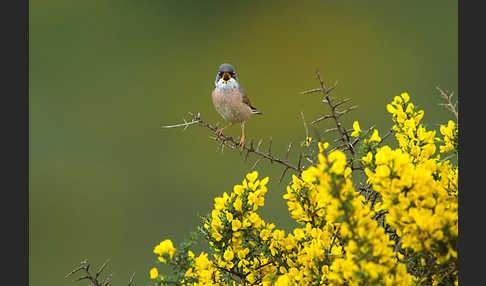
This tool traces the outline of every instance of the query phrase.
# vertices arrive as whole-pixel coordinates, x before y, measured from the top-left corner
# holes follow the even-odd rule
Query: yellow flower
[[[250,251],[249,248],[244,248],[246,249],[239,250],[237,253],[237,255],[240,260],[244,259],[249,252]]]
[[[225,204],[225,200],[221,197],[217,197],[213,200],[215,201],[214,208],[217,210],[221,210],[223,209]]]
[[[226,213],[226,217],[228,221],[228,222],[232,222],[233,218],[233,217],[232,213],[228,212]]]
[[[406,112],[408,114],[412,115],[414,112],[415,108],[413,104],[411,103],[410,102],[407,106],[405,113]]]
[[[260,181],[260,186],[263,187],[267,186],[265,185],[269,182],[269,178],[268,176],[264,178]]]
[[[193,270],[194,269],[190,268],[186,271],[185,276],[186,277],[192,277],[193,275]]]
[[[352,174],[352,169],[348,167],[344,170],[344,177],[346,178],[350,178],[351,172]]]
[[[397,105],[401,105],[403,102],[402,98],[398,97],[400,96],[395,96],[393,102],[393,103]]]
[[[166,254],[170,254],[169,255],[172,260],[173,254],[174,254],[176,250],[173,245],[171,240],[167,239],[163,241],[160,244],[155,247],[153,251],[154,253],[160,255],[158,256],[162,256]]]
[[[150,279],[152,279],[152,280],[157,278],[159,274],[158,275],[158,271],[157,268],[153,267],[150,271]]]
[[[389,176],[390,174],[390,170],[387,166],[383,165],[381,165],[376,168],[376,176],[384,178]]]
[[[339,175],[343,173],[346,165],[346,157],[345,153],[339,150],[335,150],[328,155],[328,158],[329,162],[333,163],[331,170],[334,173]]]
[[[279,276],[277,280],[274,285],[275,286],[288,286],[290,283],[290,281],[287,275],[288,274],[284,274],[284,275]]]
[[[246,175],[247,180],[248,178],[248,183],[253,183],[256,179],[258,177],[258,173],[257,171],[253,171],[253,172]]]
[[[407,103],[408,102],[410,98],[408,94],[409,93],[403,92],[401,95],[402,99],[403,97],[404,103]]]
[[[308,146],[310,145],[312,141],[312,137],[306,137],[305,142],[301,145],[304,146]]]
[[[241,201],[240,197],[238,197],[233,204],[233,205],[235,209],[236,210],[240,212],[242,211],[242,199]]]
[[[225,251],[223,256],[225,260],[229,262],[233,260],[234,256],[234,252],[232,250],[230,246],[226,251]]]
[[[234,193],[238,195],[241,195],[243,193],[244,189],[245,188],[241,185],[235,185],[233,189]]]
[[[197,271],[204,270],[208,268],[210,264],[210,262],[207,256],[208,256],[207,253],[202,252],[195,260],[194,264]]]
[[[362,161],[366,164],[371,164],[371,163],[373,159],[373,154],[370,152],[368,152],[366,156],[362,158]]]
[[[319,142],[318,141],[319,152],[321,153],[328,148],[329,144],[328,142],[323,143]]]
[[[380,142],[381,140],[381,139],[378,134],[378,130],[376,129],[375,129],[370,139],[369,138],[369,142]]]
[[[240,220],[236,219],[234,219],[234,221],[233,219],[231,223],[232,225],[232,230],[235,232],[239,230],[242,226],[242,224]]]
[[[358,121],[354,121],[353,124],[353,130],[354,130],[351,134],[351,136],[356,137],[358,137],[361,131],[359,124],[359,122]]]
[[[194,253],[190,250],[188,250],[188,257],[193,258],[195,257]]]

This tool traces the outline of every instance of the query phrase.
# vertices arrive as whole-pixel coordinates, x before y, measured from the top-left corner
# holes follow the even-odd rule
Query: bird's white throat
[[[216,88],[223,89],[234,89],[239,88],[239,83],[234,78],[230,78],[228,81],[224,81],[222,78],[215,82],[215,84]]]

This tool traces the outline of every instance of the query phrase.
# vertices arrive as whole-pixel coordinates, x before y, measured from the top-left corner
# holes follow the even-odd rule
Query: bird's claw
[[[221,129],[217,129],[215,132],[216,137],[220,137],[221,136],[223,132],[223,128],[219,128]]]
[[[241,150],[242,152],[244,148],[245,138],[244,137],[240,140],[239,144],[241,148]]]

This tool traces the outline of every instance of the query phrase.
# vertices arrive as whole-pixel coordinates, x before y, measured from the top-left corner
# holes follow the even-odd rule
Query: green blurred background
[[[435,86],[457,92],[457,1],[233,1],[89,0],[81,1],[47,0],[30,2],[30,281],[32,285],[85,285],[63,277],[85,257],[97,267],[108,258],[112,260],[106,271],[113,274],[113,285],[126,285],[132,272],[136,272],[136,285],[147,285],[149,267],[154,263],[153,247],[163,239],[170,238],[177,245],[199,224],[199,217],[211,211],[214,197],[230,191],[250,169],[256,157],[250,155],[249,162],[243,162],[239,153],[225,149],[223,153],[209,138],[209,130],[196,127],[186,129],[161,129],[159,125],[180,123],[188,112],[201,112],[202,118],[214,123],[225,124],[213,108],[210,97],[218,65],[227,61],[235,66],[242,85],[253,103],[265,115],[252,117],[247,123],[247,141],[263,138],[266,145],[272,136],[274,153],[283,156],[289,142],[297,145],[305,138],[300,112],[310,121],[317,118],[323,109],[316,96],[302,96],[301,91],[318,87],[314,71],[318,67],[327,85],[340,82],[333,95],[349,99],[360,107],[342,119],[349,129],[353,120],[359,120],[362,128],[376,124],[382,135],[392,124],[384,106],[395,96],[406,90],[416,105],[425,110],[424,122],[432,129],[452,118],[452,114],[436,104],[441,101]],[[261,216],[287,230],[293,226],[282,197],[288,175],[282,184],[277,183],[282,168],[263,161],[256,168],[262,176],[270,176],[269,190]],[[233,127],[227,133],[239,138],[240,127]],[[320,130],[331,127],[328,123],[319,126]]]

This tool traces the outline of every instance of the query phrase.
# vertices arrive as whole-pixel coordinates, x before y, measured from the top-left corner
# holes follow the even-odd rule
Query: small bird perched
[[[244,128],[245,126],[245,121],[253,114],[262,114],[262,112],[251,106],[249,98],[240,86],[236,73],[232,65],[224,63],[220,65],[216,77],[215,84],[215,88],[212,93],[212,98],[215,109],[225,120],[230,122],[230,124],[216,131],[216,135],[221,136],[222,132],[236,123],[241,123],[241,127],[242,133],[240,143],[241,149],[243,149],[245,138]]]

